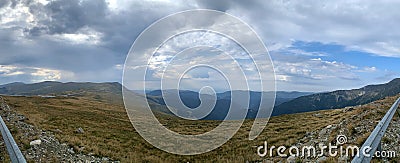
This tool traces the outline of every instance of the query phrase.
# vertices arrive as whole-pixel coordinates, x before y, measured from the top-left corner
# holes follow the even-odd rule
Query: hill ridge
[[[400,78],[396,78],[387,83],[370,85],[365,86],[358,89],[344,90],[338,90],[330,92],[318,93],[306,96],[299,97],[290,101],[281,104],[275,107],[273,114],[274,115],[288,114],[305,112],[321,110],[343,108],[343,107],[359,105],[366,104],[370,102],[385,98],[389,96],[393,96],[400,93]]]

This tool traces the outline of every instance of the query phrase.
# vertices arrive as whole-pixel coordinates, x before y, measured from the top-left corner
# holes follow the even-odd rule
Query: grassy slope
[[[345,119],[349,119],[353,115],[366,109],[375,109],[368,107],[363,107],[345,113],[341,110],[333,110],[319,111],[323,118],[316,117],[314,112],[280,116],[271,118],[266,128],[260,136],[255,141],[248,141],[247,136],[252,124],[250,120],[246,121],[238,133],[229,141],[221,147],[213,151],[204,154],[193,156],[180,156],[167,153],[160,150],[154,147],[148,143],[136,133],[129,121],[123,105],[121,104],[103,102],[81,97],[77,98],[51,98],[29,97],[5,97],[8,104],[18,112],[24,115],[28,118],[28,122],[42,129],[55,132],[56,137],[63,142],[65,142],[77,149],[84,147],[83,152],[88,153],[93,153],[99,156],[106,156],[124,162],[216,162],[233,162],[258,161],[263,159],[256,155],[256,146],[262,145],[265,140],[271,145],[284,145],[288,146],[292,145],[305,136],[306,132],[310,132],[319,130],[331,124],[336,124]],[[162,114],[157,115],[162,123],[172,130],[187,134],[196,134],[211,130],[214,127],[218,125],[218,121],[201,121],[203,122],[185,121]],[[375,115],[369,116],[374,120],[379,120],[385,112],[380,111]],[[76,134],[74,131],[81,126],[85,130],[85,134]],[[394,102],[394,98],[390,98],[383,101],[390,105]],[[19,143],[29,144],[29,140],[20,140],[16,138]],[[361,135],[358,143],[362,143],[367,137]],[[57,128],[63,132],[57,132]]]

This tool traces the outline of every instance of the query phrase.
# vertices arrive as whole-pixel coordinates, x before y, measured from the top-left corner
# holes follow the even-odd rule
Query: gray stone
[[[286,161],[288,163],[295,163],[296,161],[296,157],[294,156],[289,156]]]
[[[43,142],[39,139],[37,140],[31,141],[30,144],[32,146],[39,145]]]
[[[327,160],[328,159],[324,156],[321,157],[317,159],[317,163],[323,162]]]
[[[341,156],[343,157],[339,157],[338,162],[343,163],[344,163],[348,162],[348,158],[345,156]]]
[[[84,131],[82,128],[78,128],[76,131],[76,133],[81,134],[85,133],[84,132]]]
[[[321,118],[324,116],[322,114],[318,113],[317,113],[312,116],[316,117]]]

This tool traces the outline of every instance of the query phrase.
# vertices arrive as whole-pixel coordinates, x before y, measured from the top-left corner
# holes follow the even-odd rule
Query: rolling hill
[[[302,144],[309,145],[334,143],[338,134],[345,135],[349,138],[348,144],[361,146],[377,123],[383,116],[391,105],[400,95],[399,95],[350,109],[335,109],[271,117],[267,125],[258,138],[252,141],[248,141],[248,134],[253,124],[254,120],[245,120],[244,124],[232,139],[218,149],[200,155],[190,156],[171,154],[158,149],[148,143],[134,130],[123,106],[100,101],[96,101],[85,97],[71,97],[49,98],[34,96],[23,97],[3,96],[5,103],[12,109],[0,109],[0,114],[6,121],[11,130],[18,145],[29,162],[110,162],[114,161],[121,162],[286,162],[289,158],[281,157],[261,157],[256,154],[256,147],[262,145],[265,140],[269,146],[289,146]],[[205,120],[199,121],[184,120],[170,115],[155,113],[161,124],[172,131],[188,135],[196,135],[210,131],[219,125],[221,121],[209,121]],[[400,119],[396,116],[392,124],[385,135],[383,150],[399,152],[398,144]],[[4,145],[0,139],[0,162],[10,162],[5,155],[7,155]],[[312,157],[304,158],[299,157],[297,162],[315,162],[321,159]],[[339,158],[331,157],[321,157],[328,162],[338,162]],[[30,145],[30,142],[39,139],[43,141],[40,145]],[[388,162],[399,162],[399,157],[388,160]],[[83,128],[83,133],[76,133],[78,128]],[[100,161],[92,161],[99,157]],[[351,158],[345,158],[344,162]],[[81,156],[90,156],[89,158]]]
[[[102,83],[97,83],[85,82],[86,83],[71,82],[65,83],[50,81],[43,82],[30,84],[21,83],[19,82],[2,85],[0,85],[0,94],[7,95],[38,96],[36,95],[51,96],[59,96],[88,97],[97,100],[110,102],[115,103],[122,103],[122,85],[116,82]]]
[[[374,101],[385,98],[386,97],[393,96],[400,93],[400,77],[389,82],[384,84],[374,85],[370,85],[363,87],[359,89],[347,90],[340,90],[331,92],[323,93],[319,93],[306,96],[299,97],[295,99],[281,104],[275,107],[272,115],[291,114],[296,113],[313,111],[331,109],[342,108],[348,106],[353,106],[365,104]]]
[[[96,92],[106,92],[114,94],[121,94],[122,87],[118,82],[112,83],[89,83],[91,82],[81,83],[71,82],[65,83],[50,81],[45,82],[30,84],[26,84],[18,82],[16,83],[12,83],[4,85],[0,85],[0,94],[13,95],[66,95],[69,93],[76,93],[81,91]]]

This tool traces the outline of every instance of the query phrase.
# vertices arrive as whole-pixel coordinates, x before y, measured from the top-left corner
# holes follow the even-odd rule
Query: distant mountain
[[[284,114],[289,114],[321,110],[332,109],[365,104],[374,101],[390,96],[393,96],[400,93],[400,78],[391,81],[385,84],[373,85],[366,86],[359,89],[347,90],[341,90],[330,92],[313,94],[309,92],[284,92],[280,91],[276,92],[276,96],[275,107],[272,114],[274,116]],[[123,105],[122,98],[122,85],[119,83],[79,83],[71,82],[65,83],[49,81],[45,82],[31,84],[19,83],[20,82],[0,85],[0,94],[9,95],[33,95],[56,96],[60,95],[88,97],[95,100],[111,102],[119,105]],[[213,111],[203,119],[221,120],[226,116],[231,103],[231,93],[243,93],[240,91],[227,91],[229,92],[217,93],[216,97],[217,101]],[[258,112],[261,96],[261,92],[250,91],[250,97],[249,106],[243,106],[246,99],[240,99],[233,102],[235,111],[241,111],[236,108],[243,109],[249,109],[246,118],[254,118]],[[147,92],[146,97],[153,107],[153,110],[169,114],[172,113],[165,107],[165,103],[160,90],[156,90]],[[190,108],[195,108],[200,105],[199,92],[180,90],[179,93],[180,98],[185,105]],[[215,98],[212,95],[204,94],[201,96],[207,99]],[[166,90],[167,94],[172,95],[178,91],[174,90]],[[273,92],[266,92],[267,95]]]
[[[65,83],[50,81],[44,82],[31,84],[17,83],[13,83],[2,85],[0,85],[0,94],[9,95],[59,95],[82,96],[89,96],[95,99],[100,100],[110,101],[122,103],[122,85],[116,82],[110,83],[92,83],[88,82],[82,83],[71,82]]]
[[[273,114],[274,115],[288,114],[321,110],[340,108],[348,106],[352,106],[365,104],[374,101],[381,99],[385,97],[392,96],[400,93],[400,77],[385,84],[374,85],[370,85],[363,87],[359,89],[347,90],[340,90],[331,92],[323,93],[319,93],[306,96],[299,97],[295,99],[281,104],[275,107]]]
[[[228,112],[230,105],[230,100],[222,99],[221,100],[217,100],[215,106],[208,116],[202,119],[213,120],[220,120],[224,119]],[[196,108],[200,106],[201,102],[199,98],[199,93],[197,92],[185,90],[180,90],[179,92],[179,96],[185,106],[192,109]],[[157,90],[147,93],[147,97],[148,101],[157,103],[157,104],[165,106],[166,105],[164,99],[167,96],[177,96],[178,98],[178,95],[174,94],[178,91],[174,90],[165,90],[164,92],[164,96],[162,95],[162,91],[160,90]],[[164,107],[161,109],[157,105],[153,105],[157,110],[166,113],[174,114],[167,109],[169,108]],[[214,98],[214,97],[210,95],[202,94],[208,98]],[[179,113],[179,108],[174,108],[177,109]]]
[[[195,108],[199,106],[200,104],[199,93],[193,91],[181,90],[179,92],[182,102],[188,107],[191,108]],[[154,100],[153,101],[162,105],[165,105],[165,103],[162,97],[162,91],[160,90],[156,90],[148,93],[147,92],[147,96],[150,96],[150,100]],[[172,95],[174,92],[174,90],[166,90],[165,93]]]
[[[299,97],[313,94],[313,92],[303,92],[293,91],[289,92],[285,91],[278,91],[276,92],[275,105],[283,104],[281,103],[283,103],[294,99]],[[251,91],[250,92],[251,100],[250,98],[251,104],[255,105],[257,103],[260,103],[260,100],[261,92]],[[217,96],[222,99],[230,99],[230,97],[231,91],[226,91],[228,92],[220,93]],[[267,94],[271,94],[273,92],[266,92]],[[253,106],[253,107],[257,107],[260,105],[256,105],[257,106]],[[250,107],[252,108],[252,106]]]
[[[74,92],[75,93],[81,91],[105,92],[110,92],[116,94],[120,94],[122,89],[121,84],[117,83],[92,83],[88,82],[84,83],[79,83],[71,82],[65,83],[50,81],[44,82],[31,84],[17,83],[13,83],[2,85],[0,85],[0,94],[15,95],[41,95],[58,94],[58,95],[62,94],[66,94]]]
[[[303,92],[293,91],[289,92],[285,91],[276,91],[275,105],[278,105],[283,103],[294,99],[299,97],[313,94],[313,92]],[[193,91],[181,90],[180,93],[182,98],[188,98],[193,99],[194,103],[195,101],[195,106],[197,106],[200,104],[200,100],[198,98],[198,93]],[[250,103],[254,105],[256,104],[254,103],[259,103],[260,95],[261,97],[261,92],[251,91],[250,92],[251,101]],[[227,91],[222,93],[217,93],[218,100],[219,99],[230,99],[231,97],[231,91]],[[153,90],[155,91],[150,91],[146,94],[149,96],[153,96],[157,99],[161,100],[161,90]],[[159,101],[160,104],[164,104],[163,101]],[[182,100],[185,101],[187,100]]]
[[[231,93],[237,93],[239,94],[247,92],[243,91],[228,91],[221,93],[217,93],[217,99],[216,104],[213,110],[210,115],[204,118],[210,120],[220,120],[224,119],[228,112],[230,107],[231,99]],[[244,108],[248,109],[248,113],[246,118],[255,118],[257,114],[260,103],[261,96],[261,92],[249,91],[250,97],[249,106],[245,106],[241,105],[245,101],[235,101],[236,106],[240,106],[240,108]],[[191,91],[185,90],[180,90],[179,92],[179,96],[182,101],[184,105],[192,109],[198,107],[201,103],[198,92]],[[309,92],[288,92],[278,91],[276,94],[276,103],[280,104],[281,103],[288,101],[301,96],[313,94]],[[161,90],[154,90],[156,91],[151,91],[147,93],[147,98],[149,101],[157,103],[161,105],[166,105],[163,98]],[[175,95],[174,93],[178,92],[177,90],[164,90],[164,96]],[[207,96],[204,98],[212,98],[212,95],[203,94],[203,96]],[[266,92],[267,95],[273,92]],[[245,100],[244,98],[240,100]],[[167,112],[166,110],[162,112]]]

